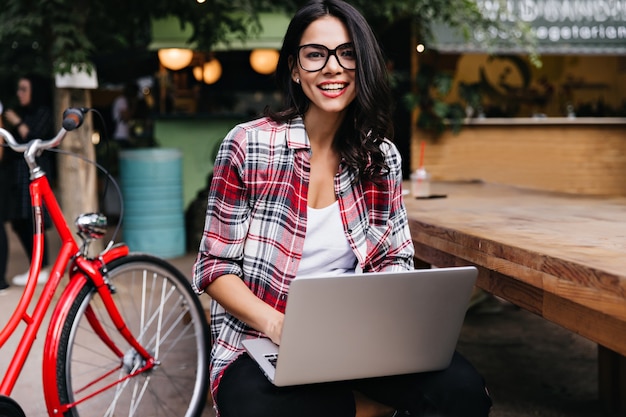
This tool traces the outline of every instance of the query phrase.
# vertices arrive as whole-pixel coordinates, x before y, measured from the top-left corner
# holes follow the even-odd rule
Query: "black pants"
[[[8,259],[8,241],[5,228],[4,221],[0,221],[0,288],[6,287],[8,283],[6,280],[6,274]]]
[[[256,363],[245,353],[228,367],[219,384],[216,402],[221,417],[355,417],[354,397],[352,391],[357,391],[378,402],[408,413],[412,416],[484,417],[488,415],[492,404],[485,387],[483,379],[468,361],[456,352],[450,366],[445,370],[441,371],[331,383],[304,385],[288,387],[276,387],[268,381]]]

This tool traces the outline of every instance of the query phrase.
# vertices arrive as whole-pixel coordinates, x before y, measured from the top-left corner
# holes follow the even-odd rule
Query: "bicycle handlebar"
[[[44,150],[53,148],[59,145],[66,133],[79,127],[82,123],[84,119],[84,115],[89,110],[85,108],[69,108],[64,111],[63,116],[62,128],[59,131],[54,138],[46,140],[42,139],[33,139],[26,143],[19,143],[10,132],[0,127],[0,134],[14,151],[34,156]]]

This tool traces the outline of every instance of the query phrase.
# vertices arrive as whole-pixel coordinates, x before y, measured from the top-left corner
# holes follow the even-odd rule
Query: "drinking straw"
[[[421,141],[420,153],[419,162],[419,168],[421,169],[423,168],[423,164],[425,149],[425,141]]]

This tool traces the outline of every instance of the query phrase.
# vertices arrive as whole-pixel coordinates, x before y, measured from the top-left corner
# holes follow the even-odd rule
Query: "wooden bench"
[[[424,267],[441,266],[475,265],[479,271],[477,286],[599,344],[599,398],[610,412],[626,416],[626,197],[587,197],[521,189],[509,186],[475,182],[433,183],[430,190],[435,194],[445,194],[446,198],[416,199],[409,195],[405,197],[412,237],[416,250],[416,261]]]

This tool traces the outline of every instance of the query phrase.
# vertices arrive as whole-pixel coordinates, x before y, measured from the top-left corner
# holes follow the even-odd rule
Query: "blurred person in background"
[[[4,155],[5,151],[4,146],[5,144],[3,139],[0,135],[0,295],[5,293],[9,286],[9,285],[6,279],[6,274],[8,259],[8,241],[5,226],[7,212],[8,190],[8,182],[7,165],[4,161]],[[2,103],[0,103],[0,128],[4,127],[2,118],[3,108]]]
[[[131,145],[131,120],[134,118],[138,99],[138,94],[139,90],[137,84],[133,82],[129,82],[124,87],[122,94],[115,98],[112,104],[111,114],[114,124],[114,128],[113,139],[119,144],[121,148],[129,148]]]
[[[18,78],[17,91],[18,106],[14,109],[6,109],[4,113],[5,128],[10,131],[18,142],[25,143],[36,138],[48,139],[54,136],[54,129],[51,106],[50,93],[50,86],[45,80],[33,75],[28,75]],[[6,166],[6,175],[9,181],[5,186],[8,190],[3,200],[7,207],[7,219],[20,241],[27,255],[32,263],[33,235],[33,217],[29,190],[30,176],[29,169],[21,153],[16,153],[5,147],[3,162]],[[38,279],[39,284],[45,283],[49,277],[47,239],[44,233],[44,250],[42,262],[42,269]],[[53,178],[53,159],[50,153],[44,152],[37,159],[42,169]],[[14,285],[22,286],[26,284],[28,277],[28,271],[14,277],[12,281]],[[45,218],[45,228],[49,228],[50,220],[46,213]]]

